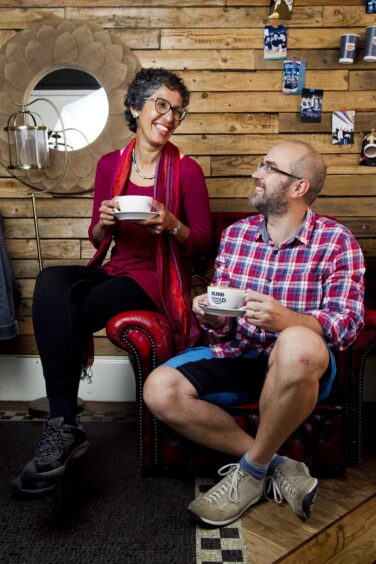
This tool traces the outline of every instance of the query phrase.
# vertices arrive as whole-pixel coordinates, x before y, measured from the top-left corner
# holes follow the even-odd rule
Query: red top
[[[140,225],[126,221],[119,221],[114,236],[115,244],[112,249],[110,260],[101,267],[109,274],[114,276],[125,275],[135,280],[149,295],[163,312],[157,275],[155,237]],[[181,214],[179,218],[190,230],[186,248],[182,252],[182,268],[189,288],[191,275],[191,267],[190,258],[195,256],[199,257],[207,255],[210,251],[211,239],[211,225],[209,199],[204,177],[201,167],[190,157],[185,156],[180,160],[181,172]],[[113,180],[120,156],[120,150],[105,155],[98,161],[95,182],[92,218],[88,233],[91,241],[97,249],[99,243],[93,239],[93,229],[99,220],[99,207],[102,201],[112,199]],[[153,186],[139,186],[129,181],[124,194],[153,196]]]

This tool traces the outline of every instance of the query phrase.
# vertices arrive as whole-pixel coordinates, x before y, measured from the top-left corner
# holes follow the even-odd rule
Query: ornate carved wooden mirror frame
[[[124,94],[129,83],[140,66],[137,58],[115,33],[108,32],[96,25],[82,21],[61,19],[57,17],[52,17],[40,21],[17,33],[7,41],[0,51],[0,156],[2,164],[8,161],[8,149],[6,135],[2,129],[6,124],[9,116],[18,109],[11,101],[27,104],[32,90],[41,78],[52,71],[61,68],[69,67],[80,69],[93,75],[106,91],[109,105],[109,114],[105,127],[95,141],[84,148],[69,152],[67,170],[61,185],[53,192],[59,194],[68,194],[81,193],[92,189],[97,161],[102,155],[125,145],[132,135],[124,118]],[[42,190],[47,189],[54,184],[62,169],[63,152],[52,150],[50,154],[51,168],[24,172],[17,176],[25,175],[25,179]]]

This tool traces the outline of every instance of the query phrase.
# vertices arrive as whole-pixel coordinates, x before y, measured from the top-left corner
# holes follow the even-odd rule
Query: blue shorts
[[[232,358],[217,358],[213,356],[210,347],[196,347],[187,350],[170,359],[160,366],[169,366],[177,369],[190,381],[197,391],[200,398],[213,403],[222,407],[227,407],[241,403],[246,403],[250,400],[254,400],[260,396],[268,366],[268,357],[249,351],[240,357]],[[329,396],[336,374],[336,361],[333,353],[328,347],[330,358],[328,368],[320,380],[318,402],[321,402]]]

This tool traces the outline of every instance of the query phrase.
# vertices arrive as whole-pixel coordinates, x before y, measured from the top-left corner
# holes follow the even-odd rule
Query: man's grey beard
[[[265,186],[259,184],[255,184],[255,187],[262,187],[264,190],[263,194],[260,198],[260,194],[254,192],[254,193],[249,196],[249,202],[251,206],[267,217],[278,217],[283,216],[287,209],[287,200],[285,196],[285,189],[291,184],[288,182],[281,186],[282,190],[278,193],[267,194],[265,190]]]

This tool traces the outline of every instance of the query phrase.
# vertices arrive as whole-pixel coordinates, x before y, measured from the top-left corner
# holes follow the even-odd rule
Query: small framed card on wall
[[[341,109],[343,110],[334,111],[332,114],[332,144],[336,144],[345,145],[354,144],[354,129],[355,111],[351,110]]]
[[[264,59],[286,59],[287,53],[287,26],[283,25],[279,25],[277,28],[271,25],[266,25],[264,28]]]
[[[314,122],[321,123],[323,90],[320,90],[312,88],[309,89],[305,88],[302,90],[301,107],[300,115],[301,119],[301,122]]]
[[[282,92],[289,94],[301,94],[305,83],[306,63],[302,61],[299,61],[295,56],[292,60],[288,60],[283,63],[283,79]]]

